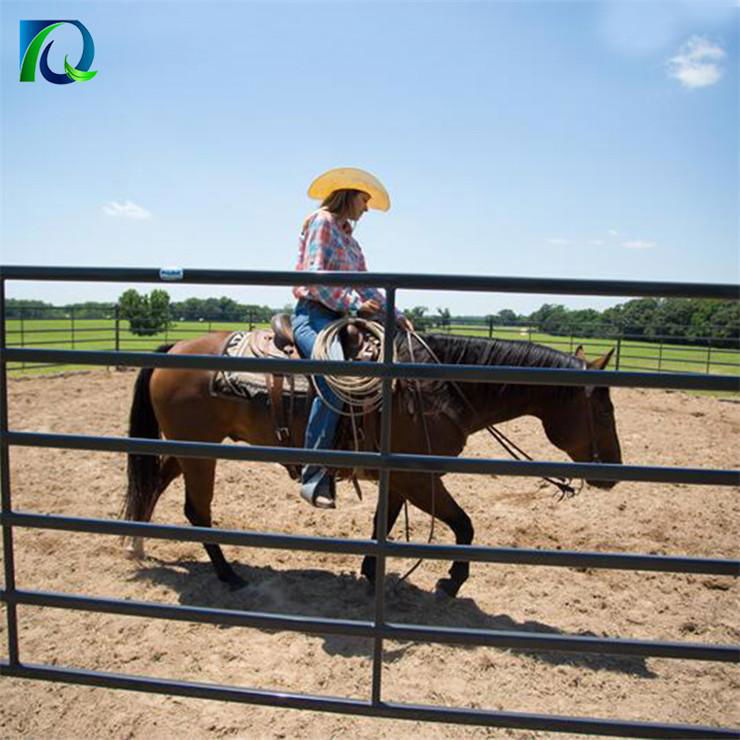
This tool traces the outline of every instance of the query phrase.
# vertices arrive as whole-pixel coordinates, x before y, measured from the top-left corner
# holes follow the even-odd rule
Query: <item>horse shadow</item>
[[[177,593],[179,604],[210,608],[262,612],[287,616],[373,621],[375,613],[374,590],[364,578],[349,572],[336,573],[319,569],[276,569],[270,566],[253,566],[236,562],[233,567],[248,584],[238,591],[231,591],[215,578],[210,563],[192,560],[166,561],[148,557],[130,580],[151,582]],[[440,599],[437,595],[423,590],[391,573],[386,576],[385,621],[400,624],[527,632],[541,634],[603,637],[590,631],[568,632],[552,625],[533,620],[518,621],[506,614],[489,614],[480,609],[473,598]],[[569,665],[593,671],[606,671],[643,678],[655,678],[657,674],[648,669],[644,657],[506,648],[509,652],[554,666]],[[355,657],[372,657],[375,642],[370,638],[323,634],[323,650],[330,656]],[[385,640],[383,659],[387,664],[399,660],[414,643],[398,644]],[[476,649],[476,645],[457,645],[464,649]],[[220,625],[221,629],[230,629],[231,625]]]

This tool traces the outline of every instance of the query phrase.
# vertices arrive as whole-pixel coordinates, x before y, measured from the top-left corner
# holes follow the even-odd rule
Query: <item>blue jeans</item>
[[[325,327],[340,316],[317,302],[299,299],[291,319],[295,342],[301,356],[306,359],[310,359],[318,333]],[[304,445],[307,449],[333,449],[335,442],[335,435],[340,415],[332,409],[317,395],[314,399],[310,410]],[[328,495],[333,498],[333,481],[326,468],[314,465],[304,465],[302,472],[302,486],[301,495],[311,503],[316,494]],[[329,404],[338,409],[342,409],[342,402],[330,388],[323,377],[317,377],[317,384],[322,394]],[[344,360],[341,345],[336,341],[329,349],[330,359]]]

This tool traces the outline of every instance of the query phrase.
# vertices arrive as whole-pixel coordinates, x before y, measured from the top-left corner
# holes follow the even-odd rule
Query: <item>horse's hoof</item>
[[[236,575],[231,578],[226,582],[230,592],[235,592],[247,586],[247,581]]]
[[[375,575],[373,572],[372,574],[365,572],[361,572],[361,577],[365,580],[368,585],[373,586],[374,586],[375,582]]]
[[[460,587],[460,585],[456,583],[451,579],[441,579],[436,583],[435,596],[440,600],[445,600],[455,598]]]
[[[373,580],[366,579],[364,586],[365,593],[368,598],[372,598],[374,596],[376,589],[375,585],[375,581]]]
[[[375,566],[374,562],[369,562],[363,561],[360,571],[360,575],[365,579],[370,586],[374,586],[376,573]]]
[[[139,543],[140,544],[130,544],[124,548],[124,555],[127,559],[140,561],[145,559],[145,553],[144,549],[143,544]]]

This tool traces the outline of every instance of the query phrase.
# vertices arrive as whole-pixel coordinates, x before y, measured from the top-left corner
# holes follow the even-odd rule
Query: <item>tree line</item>
[[[569,309],[560,304],[545,304],[529,314],[518,314],[509,308],[486,316],[451,316],[449,310],[440,308],[433,315],[426,306],[414,306],[405,313],[420,330],[457,324],[487,324],[491,326],[531,327],[539,332],[555,335],[608,338],[620,336],[655,342],[666,340],[679,344],[711,344],[718,347],[740,347],[740,302],[731,300],[667,298],[639,298],[599,311],[595,309]]]
[[[144,336],[156,334],[166,329],[177,321],[193,321],[257,323],[269,322],[271,316],[280,310],[263,305],[241,303],[227,297],[201,299],[194,297],[178,302],[172,302],[166,290],[156,289],[147,294],[131,288],[120,295],[117,304],[98,302],[75,303],[60,307],[39,300],[17,299],[7,299],[5,311],[7,319],[50,319],[61,318],[78,319],[113,318],[118,317],[128,321],[132,333]]]
[[[561,305],[545,304],[526,319],[541,331],[553,334],[577,334],[588,337],[624,336],[649,341],[661,341],[665,339],[677,344],[705,344],[711,339],[714,346],[737,347],[740,342],[740,302],[731,300],[689,299],[681,298],[639,298],[606,309],[600,312],[593,309],[569,310]]]
[[[600,311],[593,309],[569,309],[562,305],[546,303],[529,314],[519,314],[508,308],[486,316],[453,316],[448,308],[437,308],[434,314],[425,306],[409,307],[405,312],[419,330],[448,327],[456,323],[487,324],[494,326],[526,326],[551,335],[578,335],[584,337],[611,337],[624,336],[651,341],[669,339],[673,343],[703,344],[711,338],[713,346],[736,347],[740,346],[740,302],[731,300],[667,298],[638,298]],[[155,289],[147,295],[129,288],[118,299],[118,316],[128,320],[132,331],[145,335],[158,333],[178,321],[196,321],[258,323],[268,322],[273,313],[292,308],[275,309],[265,305],[243,304],[227,297],[201,299],[194,297],[173,303],[165,290]],[[74,303],[58,308],[39,300],[9,299],[6,303],[6,317],[10,319],[42,319],[67,317],[76,319],[113,318],[117,309],[114,304],[99,302]]]
[[[5,314],[7,319],[46,319],[69,318],[90,319],[110,318],[114,316],[115,305],[108,302],[88,302],[71,304],[63,306],[55,306],[40,300],[30,299],[7,299],[5,305]]]

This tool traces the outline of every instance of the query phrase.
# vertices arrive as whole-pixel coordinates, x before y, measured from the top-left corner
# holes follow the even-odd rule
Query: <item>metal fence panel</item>
[[[0,267],[0,477],[6,588],[0,594],[6,606],[9,660],[0,662],[0,673],[4,675],[123,689],[372,716],[526,729],[646,737],[737,737],[738,730],[718,728],[422,706],[385,702],[382,698],[382,641],[396,639],[510,647],[534,650],[572,650],[740,663],[738,646],[658,642],[396,624],[386,622],[383,579],[387,557],[408,556],[527,564],[738,575],[739,561],[607,553],[586,553],[461,546],[417,545],[389,542],[384,528],[390,470],[455,471],[473,473],[501,472],[520,475],[569,474],[612,480],[678,481],[697,484],[738,485],[740,473],[734,470],[676,469],[585,463],[543,463],[393,454],[391,450],[391,382],[396,376],[553,385],[592,385],[593,374],[572,370],[430,366],[393,363],[391,341],[387,342],[383,362],[376,365],[305,361],[251,360],[125,352],[94,352],[7,347],[4,313],[5,280],[59,280],[133,282],[161,282],[157,269]],[[6,363],[60,361],[76,364],[124,364],[142,367],[183,367],[255,369],[285,373],[311,372],[382,377],[381,451],[377,454],[262,447],[251,448],[195,443],[12,432],[8,429]],[[380,470],[379,509],[381,526],[375,541],[302,537],[42,515],[13,511],[9,475],[9,446],[21,445],[158,454],[168,451],[183,455],[289,462],[299,460],[342,466],[359,465]],[[332,620],[125,601],[16,589],[13,553],[13,528],[19,526],[114,534],[143,534],[160,538],[374,555],[378,561],[373,621]],[[20,662],[17,626],[17,604],[193,621],[364,636],[374,640],[370,701],[293,694],[27,664]],[[316,276],[316,282],[331,285],[372,285],[386,288],[389,309],[385,324],[387,337],[393,338],[396,290],[402,288],[599,295],[737,298],[738,286],[673,283],[413,275],[374,273],[327,273]],[[738,391],[738,379],[733,376],[600,372],[600,385],[727,390]],[[194,283],[294,285],[294,272],[187,270],[184,282]],[[310,282],[312,277],[302,273],[301,282]]]

